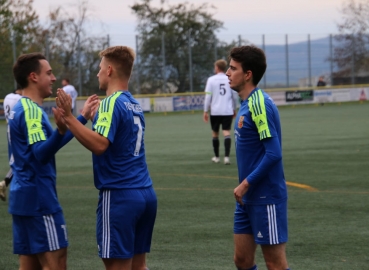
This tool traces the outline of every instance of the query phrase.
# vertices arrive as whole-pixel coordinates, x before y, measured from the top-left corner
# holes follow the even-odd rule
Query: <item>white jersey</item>
[[[3,105],[5,117],[8,124],[8,119],[14,118],[13,117],[14,114],[13,109],[16,104],[21,98],[22,96],[18,94],[13,93],[9,93],[11,94],[6,95],[4,99]],[[9,165],[13,165],[11,164],[15,161],[14,160],[10,146],[10,135],[9,124],[7,127],[8,151]],[[11,173],[11,172],[12,171],[8,172]]]
[[[70,95],[72,99],[72,108],[73,110],[75,106],[75,102],[78,95],[78,93],[75,88],[74,86],[69,84],[69,85],[64,86],[63,89],[65,92],[66,93]]]
[[[18,94],[12,93],[9,94],[5,96],[3,104],[4,110],[4,112],[5,116],[7,122],[10,116],[11,118],[12,116],[12,110],[15,105],[20,99],[22,96]]]
[[[208,78],[206,85],[205,92],[204,111],[208,112],[210,108],[210,115],[233,115],[237,105],[238,95],[235,91],[230,88],[229,83],[229,79],[225,74],[221,72]]]

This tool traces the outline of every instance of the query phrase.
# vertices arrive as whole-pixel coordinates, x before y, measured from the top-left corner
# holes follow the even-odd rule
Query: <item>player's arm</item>
[[[74,136],[82,145],[93,153],[97,155],[103,154],[110,144],[109,140],[105,137],[90,129],[86,127],[75,118],[71,113],[71,100],[70,96],[68,97],[66,93],[62,89],[58,89],[58,93],[57,102],[58,106],[64,110],[65,114],[64,116],[65,122],[71,132]]]
[[[261,162],[260,163],[252,173],[246,178],[248,183],[252,185],[256,183],[261,180],[264,176],[268,174],[275,164],[281,160],[282,158],[282,152],[279,141],[278,137],[270,137],[272,138],[267,138],[262,140],[262,143],[265,149],[265,154]]]
[[[83,125],[85,125],[88,121],[88,119],[92,119],[95,114],[99,104],[99,100],[97,95],[93,95],[89,97],[88,98],[85,103],[81,113],[77,118],[78,121]],[[61,142],[59,146],[59,149],[63,147],[66,144],[74,137],[73,133],[69,130],[67,130],[62,141]],[[54,110],[54,117],[58,126],[60,125],[57,123],[64,121],[64,119],[59,119],[63,117],[62,116],[57,109]],[[61,123],[61,126],[63,126],[63,123]]]
[[[74,138],[74,137],[73,133],[69,130],[64,134],[62,141],[60,142],[59,149],[63,147],[65,145],[72,139]],[[81,114],[76,119],[83,125],[87,125],[85,124],[89,121]]]
[[[56,153],[60,148],[59,147],[60,144],[64,136],[64,135],[59,133],[58,129],[55,129],[51,136],[48,138],[44,140],[34,141],[36,142],[30,142],[32,151],[37,160],[42,163],[47,163]]]
[[[266,175],[267,175],[273,166],[282,159],[282,153],[281,146],[275,124],[273,106],[269,103],[265,102],[264,105],[260,102],[261,106],[264,107],[261,114],[258,115],[253,119],[259,133],[260,139],[264,148],[265,152],[264,156],[258,166],[247,177],[247,181],[251,186],[259,181]]]
[[[66,124],[68,125],[69,129],[76,139],[86,148],[96,155],[100,155],[105,152],[108,147],[110,143],[109,140],[96,132],[88,128],[82,124],[72,115],[69,115],[65,117]]]
[[[253,172],[244,179],[239,185],[239,186],[234,189],[234,194],[235,198],[239,203],[243,205],[242,198],[247,191],[250,185],[253,185],[265,177],[276,163],[282,159],[281,149],[278,137],[274,136],[276,137],[271,137],[263,139],[262,143],[265,149],[265,154],[262,160]]]
[[[208,116],[208,111],[209,111],[212,98],[212,90],[210,84],[209,79],[208,79],[206,84],[205,91],[204,109],[203,118],[204,122],[208,122],[209,117]]]

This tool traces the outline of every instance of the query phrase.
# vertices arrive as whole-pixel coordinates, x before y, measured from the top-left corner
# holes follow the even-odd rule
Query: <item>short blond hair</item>
[[[116,68],[118,73],[119,74],[126,77],[126,78],[130,78],[135,58],[135,53],[133,49],[129,47],[125,46],[113,46],[115,47],[110,47],[100,52],[99,55],[101,58],[103,57],[113,64]]]
[[[221,59],[219,61],[218,59],[215,63],[215,65],[220,71],[225,72],[227,69],[227,62],[225,60]]]

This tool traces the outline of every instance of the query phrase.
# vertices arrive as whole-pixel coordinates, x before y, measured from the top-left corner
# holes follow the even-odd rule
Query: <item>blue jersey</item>
[[[287,192],[283,169],[281,145],[281,131],[280,120],[278,110],[272,99],[265,92],[258,88],[255,88],[247,99],[243,101],[236,118],[234,131],[239,180],[240,184],[246,178],[250,185],[248,190],[243,198],[244,203],[249,204],[274,204],[287,200]]]
[[[53,133],[53,129],[50,123],[47,115],[41,107],[28,98],[22,97],[18,103],[14,106],[12,115],[8,119],[11,149],[14,157],[14,161],[11,166],[14,174],[10,190],[9,212],[14,215],[29,216],[38,216],[51,214],[60,211],[61,207],[57,199],[56,186],[56,174],[55,159],[54,155],[42,162],[35,156],[33,147],[39,143],[47,140]]]
[[[104,153],[100,155],[93,154],[93,160],[94,180],[96,188],[100,190],[105,189],[117,189],[140,188],[148,187],[152,186],[152,181],[149,174],[145,158],[144,139],[145,123],[142,109],[139,104],[128,91],[119,91],[106,98],[101,102],[93,123],[93,130],[108,139],[110,143],[108,147]]]

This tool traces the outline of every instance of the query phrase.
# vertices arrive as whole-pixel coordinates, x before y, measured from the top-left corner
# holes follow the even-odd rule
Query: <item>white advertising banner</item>
[[[315,90],[314,93],[314,103],[325,103],[332,102],[332,90]],[[349,101],[349,96],[348,99]]]
[[[330,92],[332,92],[332,98],[330,102],[346,102],[351,100],[350,95],[350,89],[336,89]]]
[[[152,98],[152,104],[153,112],[170,112],[174,110],[173,107],[173,97],[159,97],[155,98]]]
[[[272,99],[277,106],[287,105],[286,104],[285,92],[283,91],[279,91],[281,92],[267,92],[268,94]]]
[[[139,103],[141,107],[144,112],[148,112],[152,110],[151,109],[150,98],[136,98],[136,99]]]
[[[350,89],[351,102],[352,101],[361,101],[368,100],[369,98],[369,88],[353,88],[355,89]]]

